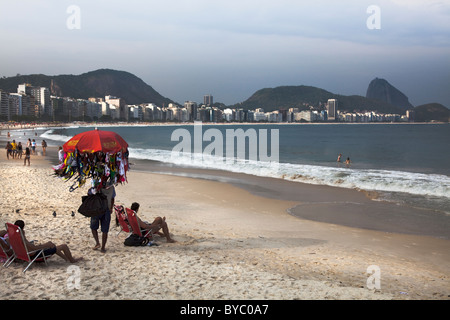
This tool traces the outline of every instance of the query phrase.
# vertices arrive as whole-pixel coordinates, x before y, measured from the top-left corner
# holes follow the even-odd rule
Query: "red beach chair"
[[[117,236],[122,232],[131,233],[131,228],[128,223],[127,220],[127,215],[126,215],[124,207],[121,205],[115,205],[114,207],[115,213],[119,223],[121,229],[118,233]]]
[[[153,233],[151,229],[149,230],[142,229],[139,227],[135,211],[132,210],[128,208],[126,208],[126,212],[129,224],[130,224],[133,233],[139,236],[143,236],[149,239],[153,239]]]
[[[44,261],[47,266],[47,257],[43,253],[44,249],[32,251],[28,251],[28,250],[25,244],[24,236],[22,230],[17,226],[6,222],[6,227],[9,237],[9,241],[14,253],[13,258],[7,263],[6,268],[8,266],[16,259],[22,260],[29,263],[23,271],[25,273],[30,266],[36,261]]]
[[[8,243],[2,238],[0,236],[0,248],[1,246],[0,254],[0,258],[5,260],[3,266],[5,266],[9,265],[9,261],[14,258],[14,254]]]

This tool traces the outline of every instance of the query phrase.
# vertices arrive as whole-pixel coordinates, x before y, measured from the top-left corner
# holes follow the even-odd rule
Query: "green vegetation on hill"
[[[446,107],[441,104],[437,103],[430,103],[428,104],[421,105],[414,108],[415,114],[415,118],[414,116],[416,122],[428,122],[432,121],[445,122],[450,122],[450,110]]]
[[[370,98],[376,100],[382,101],[390,104],[396,106],[404,111],[413,108],[406,95],[390,84],[387,80],[383,79],[376,78],[371,81],[367,89],[366,98]]]
[[[267,88],[259,90],[253,94],[250,98],[243,102],[232,106],[247,109],[263,108],[265,112],[281,109],[298,108],[302,110],[308,109],[310,105],[317,108],[324,107],[329,99],[338,99],[339,110],[344,111],[377,111],[381,113],[400,113],[401,109],[388,103],[356,95],[348,96],[336,94],[327,91],[316,87],[301,85],[303,86],[284,86],[273,88]]]
[[[65,75],[49,76],[41,74],[25,75],[18,75],[14,77],[4,78],[0,79],[0,88],[7,92],[17,92],[17,85],[24,83],[29,83],[34,86],[46,87],[50,89],[52,79],[54,84],[54,94],[59,96],[86,99],[93,97],[102,97],[110,95],[123,98],[127,104],[154,103],[161,106],[172,102],[172,100],[165,98],[139,78],[132,74],[127,72],[108,69],[100,69],[95,71],[90,72],[79,75]]]

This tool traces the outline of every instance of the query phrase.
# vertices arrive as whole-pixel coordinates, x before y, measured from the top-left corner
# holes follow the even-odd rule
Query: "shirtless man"
[[[139,225],[141,229],[148,230],[152,229],[151,230],[158,235],[166,237],[167,241],[167,242],[172,243],[177,242],[171,238],[169,232],[168,226],[166,222],[165,221],[165,217],[161,218],[162,217],[158,217],[152,222],[154,223],[149,224],[141,220],[137,215],[137,211],[138,211],[140,206],[139,203],[134,202],[131,206],[130,209],[136,212],[136,217]],[[159,232],[160,229],[162,229],[163,233]]]
[[[21,228],[25,239],[25,244],[28,250],[32,251],[44,249],[44,255],[46,256],[51,255],[56,253],[59,256],[66,261],[71,263],[75,263],[83,259],[82,257],[78,258],[73,257],[70,250],[66,244],[58,245],[58,246],[49,241],[43,244],[35,245],[26,239],[25,234],[24,228],[25,224],[23,220],[16,220],[15,225]]]

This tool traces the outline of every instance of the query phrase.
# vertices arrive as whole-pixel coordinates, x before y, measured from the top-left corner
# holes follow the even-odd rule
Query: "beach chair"
[[[127,218],[132,230],[132,233],[137,235],[139,236],[143,236],[151,240],[153,239],[153,232],[151,229],[149,230],[142,229],[139,227],[135,211],[128,208],[126,208],[126,210]]]
[[[24,274],[32,264],[37,261],[43,261],[47,266],[47,257],[43,253],[44,249],[29,251],[26,246],[23,233],[20,227],[6,222],[6,228],[8,233],[10,245],[13,251],[13,256],[6,266],[7,267],[16,259],[24,261],[28,263],[28,264],[23,271]]]
[[[127,216],[124,207],[121,205],[114,205],[114,210],[121,230],[118,232],[117,236],[122,232],[131,233],[131,228],[128,223],[127,220]]]
[[[12,249],[10,249],[10,245],[1,237],[0,238],[0,248],[1,246],[0,254],[0,258],[5,260],[3,266],[9,266],[9,261],[14,258],[14,255]]]

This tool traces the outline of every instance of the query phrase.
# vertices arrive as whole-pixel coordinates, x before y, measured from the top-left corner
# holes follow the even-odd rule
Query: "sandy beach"
[[[126,237],[112,220],[106,254],[93,249],[94,243],[89,226],[89,219],[77,213],[72,217],[70,212],[77,211],[87,187],[69,193],[69,183],[53,176],[51,166],[56,162],[56,149],[50,148],[46,156],[31,156],[31,166],[23,166],[23,160],[7,160],[4,152],[0,157],[0,208],[0,225],[20,219],[25,220],[28,239],[59,244],[66,243],[75,257],[84,257],[82,261],[72,265],[53,255],[47,266],[36,263],[23,275],[23,263],[14,263],[8,268],[1,268],[0,277],[3,287],[0,294],[1,300],[225,300],[330,300],[446,300],[450,299],[450,252],[449,240],[435,236],[370,230],[345,224],[315,221],[290,214],[304,206],[317,215],[329,213],[340,206],[311,205],[314,199],[323,204],[321,197],[328,199],[338,198],[345,202],[360,203],[373,202],[363,192],[304,185],[304,196],[312,200],[306,204],[301,197],[266,196],[262,190],[245,188],[233,179],[234,183],[148,172],[139,163],[128,174],[128,184],[116,186],[116,202],[128,207],[135,201],[141,204],[140,214],[144,220],[152,221],[156,216],[165,217],[175,243],[167,243],[163,238],[155,237],[159,246],[145,247],[125,247],[123,242]],[[369,289],[372,273],[368,273],[369,266],[377,266],[380,271],[380,288]],[[271,179],[262,179],[261,183],[277,187]],[[380,203],[380,210],[388,209]]]

